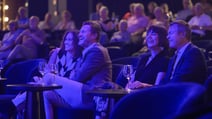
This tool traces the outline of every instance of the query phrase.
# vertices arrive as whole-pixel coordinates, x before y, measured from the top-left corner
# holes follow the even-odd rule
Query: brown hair
[[[91,33],[93,34],[97,34],[97,36],[96,40],[99,41],[101,29],[100,25],[95,21],[89,20],[91,21],[86,21],[82,24],[85,25],[89,25],[91,29]]]
[[[66,31],[63,36],[63,38],[60,45],[61,51],[62,54],[63,52],[64,54],[65,50],[64,44],[66,36],[70,33],[73,35],[73,43],[72,44],[74,48],[74,57],[80,57],[82,53],[82,47],[78,45],[79,40],[78,37],[78,31]]]
[[[148,33],[148,32],[152,31],[158,34],[159,44],[159,46],[164,47],[166,49],[170,48],[169,47],[168,39],[167,38],[167,30],[164,28],[158,25],[153,25],[149,27],[147,31],[147,35]]]

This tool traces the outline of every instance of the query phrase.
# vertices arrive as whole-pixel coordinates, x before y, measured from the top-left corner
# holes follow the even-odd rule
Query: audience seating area
[[[172,84],[160,86],[156,86],[136,91],[120,99],[115,105],[110,115],[110,119],[175,119],[184,119],[190,118],[203,117],[207,119],[212,118],[212,39],[204,39],[197,41],[193,41],[191,42],[201,49],[204,53],[208,68],[208,78],[206,81],[204,86],[192,83]],[[4,102],[6,100],[14,98],[18,92],[17,90],[13,90],[6,87],[7,84],[11,84],[24,83],[31,81],[33,76],[38,74],[37,68],[40,61],[48,60],[49,56],[49,52],[53,49],[60,46],[63,35],[65,31],[61,30],[55,31],[45,30],[47,36],[46,38],[46,42],[39,46],[38,55],[37,59],[23,60],[7,65],[4,70],[2,76],[8,79],[0,85],[1,89],[0,102]],[[138,64],[139,56],[132,56],[143,47],[142,40],[135,42],[129,42],[125,43],[121,42],[116,42],[103,44],[105,48],[107,48],[109,54],[112,61],[112,81],[124,88],[128,80],[123,80],[123,76],[122,71],[123,66],[128,64],[133,65],[134,69]],[[55,107],[55,119],[94,119],[95,115],[95,108],[89,109],[84,109],[78,108],[68,109],[59,107]],[[0,38],[2,39],[3,35],[9,31],[0,31]],[[10,109],[8,111],[9,118],[12,113]],[[5,102],[5,106],[10,105]],[[6,96],[3,99],[3,94]]]

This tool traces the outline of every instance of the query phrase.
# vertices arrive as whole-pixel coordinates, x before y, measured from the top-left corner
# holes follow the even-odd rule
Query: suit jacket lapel
[[[189,44],[188,46],[183,53],[178,62],[176,66],[175,71],[178,71],[180,67],[184,60],[185,55],[186,55],[190,48],[191,49],[192,48],[192,44]]]
[[[168,68],[167,72],[168,70],[167,74],[169,80],[171,77],[172,72],[176,58],[175,54],[171,59],[169,64]]]

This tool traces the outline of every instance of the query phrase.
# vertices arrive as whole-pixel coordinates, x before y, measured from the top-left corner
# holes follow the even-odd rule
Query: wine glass
[[[122,72],[124,76],[128,81],[128,82],[132,81],[131,75],[132,77],[133,73],[133,66],[131,65],[124,65],[123,70],[122,68]]]
[[[44,76],[45,73],[47,73],[47,68],[46,70],[47,66],[47,63],[44,61],[40,62],[39,63],[38,69],[41,75]]]
[[[123,75],[128,81],[128,83],[132,82],[133,80],[132,76],[134,72],[133,71],[133,66],[131,65],[124,65],[122,71]],[[126,90],[129,92],[132,90],[128,87],[126,87]]]
[[[56,75],[58,74],[58,65],[56,64],[50,64],[49,69],[50,67],[50,72]]]

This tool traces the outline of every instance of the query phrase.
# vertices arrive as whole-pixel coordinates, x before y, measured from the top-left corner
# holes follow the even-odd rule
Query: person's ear
[[[183,39],[184,38],[186,37],[186,33],[185,32],[181,32],[180,35]]]
[[[97,39],[97,34],[95,33],[96,34],[92,34],[92,39]]]

